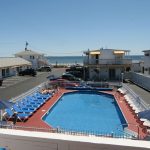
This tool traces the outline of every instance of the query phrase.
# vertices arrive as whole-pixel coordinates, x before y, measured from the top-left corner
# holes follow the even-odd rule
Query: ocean
[[[83,62],[83,56],[48,56],[47,58],[49,63],[53,65],[59,64],[60,65],[66,65],[81,64],[82,66]]]
[[[47,61],[48,59],[49,64],[56,65],[56,64],[59,65],[68,65],[79,64],[83,65],[83,60],[84,56],[47,56]],[[129,55],[131,56],[126,56],[126,58],[132,59],[133,62],[135,62],[143,60],[143,57],[145,56],[141,55]]]

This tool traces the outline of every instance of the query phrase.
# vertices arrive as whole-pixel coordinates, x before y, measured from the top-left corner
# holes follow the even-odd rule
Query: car
[[[45,72],[43,71],[50,72],[51,71],[51,67],[49,66],[43,66],[39,68],[38,71],[40,71]]]
[[[36,72],[34,69],[30,68],[31,69],[26,69],[22,71],[21,70],[18,74],[21,76],[27,75],[36,76],[37,73]]]
[[[65,73],[67,74],[71,74],[78,78],[82,78],[83,76],[82,72],[78,71],[74,70],[76,71],[69,71]]]
[[[63,79],[65,79],[71,81],[81,81],[81,79],[74,76],[74,75],[67,73],[64,74],[60,77]]]
[[[0,86],[2,86],[3,80],[4,79],[0,78]]]

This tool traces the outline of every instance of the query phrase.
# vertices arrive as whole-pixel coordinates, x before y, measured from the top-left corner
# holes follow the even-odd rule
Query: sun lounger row
[[[124,97],[130,106],[135,112],[136,114],[140,112],[141,111],[141,107],[140,103],[137,103],[139,102],[130,95],[131,94],[126,94]]]
[[[149,109],[142,111],[138,113],[138,116],[143,123],[143,125],[150,129],[150,109]]]
[[[138,119],[143,123],[141,124],[148,128],[150,128],[150,120],[145,117],[149,117],[150,118],[150,110],[141,111],[144,109],[142,108],[141,107],[140,103],[137,99],[135,100],[132,96],[128,94],[124,96],[126,100],[132,109],[132,111],[133,109],[136,115],[137,118],[138,116]],[[144,112],[143,114],[141,113]],[[148,114],[149,116],[147,116]]]
[[[10,120],[14,119],[14,112],[11,108],[7,108],[6,110],[5,108],[5,114],[4,112],[3,116],[6,120]],[[29,113],[25,113],[21,112],[23,113],[17,113],[17,120],[22,121],[24,121],[30,117],[32,115]]]
[[[8,119],[13,119],[13,115],[15,111],[17,114],[17,119],[21,121],[25,121],[27,119],[36,111],[49,99],[52,97],[52,94],[42,94],[38,92],[35,93],[33,95],[25,97],[25,98],[20,101],[15,103],[11,108],[7,108],[5,111],[4,115],[2,115],[6,118],[4,119],[10,120]]]
[[[141,121],[143,121],[143,125],[150,128],[150,120],[144,118],[140,118]]]
[[[118,91],[122,94],[126,94],[127,92],[127,90],[122,87],[123,88],[119,88]]]

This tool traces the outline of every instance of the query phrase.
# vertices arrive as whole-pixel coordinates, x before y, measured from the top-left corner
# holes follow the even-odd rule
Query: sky
[[[43,53],[47,56],[82,56],[83,52],[89,49],[91,50],[103,48],[117,49],[121,49],[130,50],[130,55],[143,55],[143,50],[150,49],[150,43],[149,39],[150,35],[150,0],[0,0],[0,57],[12,56],[16,53],[24,50],[26,41],[29,42],[28,49],[39,52]]]

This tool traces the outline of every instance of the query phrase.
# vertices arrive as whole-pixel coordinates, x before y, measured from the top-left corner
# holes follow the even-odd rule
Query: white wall
[[[100,80],[105,81],[103,80],[108,80],[109,76],[109,72],[108,68],[101,68],[100,71]]]
[[[114,59],[115,57],[115,55],[113,53],[114,50],[108,49],[103,49],[102,51],[101,49],[100,59]]]
[[[140,62],[138,63],[132,63],[131,70],[132,71],[137,72],[141,72],[141,63]]]
[[[127,71],[124,75],[124,78],[129,79],[136,84],[148,90],[149,92],[150,90],[150,76],[146,76],[141,73],[132,72],[128,72],[127,74]]]
[[[144,141],[121,139],[106,138],[91,136],[78,136],[72,135],[74,136],[69,135],[50,133],[46,133],[31,131],[26,131],[7,129],[0,129],[0,147],[5,147],[10,150],[105,150],[103,149],[112,150],[145,150],[146,148],[150,148],[150,142],[148,141]]]
[[[89,71],[89,77],[91,81],[94,81],[99,78],[99,75],[95,72],[93,68],[90,68]]]
[[[150,67],[150,51],[145,52],[145,55],[148,54],[149,54],[149,56],[144,56],[144,66],[145,68],[149,68]]]
[[[122,76],[121,78],[122,68],[117,68],[115,69],[116,75],[116,79],[120,81],[121,81]]]
[[[38,56],[34,56],[34,59],[30,59],[30,58],[29,54],[28,56],[22,56],[22,59],[23,57],[26,61],[27,60],[32,63],[32,68],[37,69],[38,67]]]

